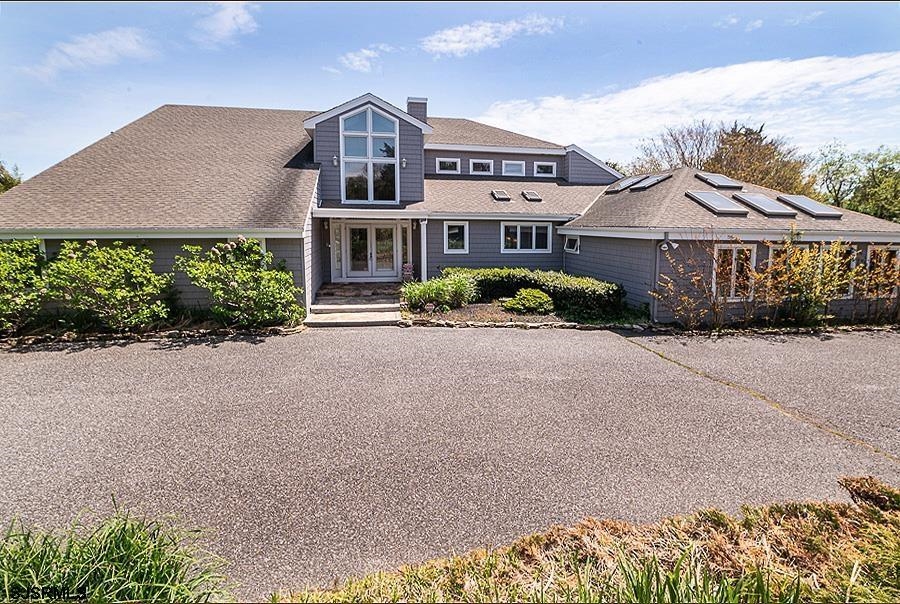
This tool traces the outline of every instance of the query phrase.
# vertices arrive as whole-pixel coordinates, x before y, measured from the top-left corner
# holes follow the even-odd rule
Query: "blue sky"
[[[17,164],[27,178],[164,103],[179,103],[322,110],[369,91],[403,107],[407,96],[428,96],[431,115],[471,117],[561,143],[576,143],[603,158],[626,162],[636,153],[636,144],[664,127],[698,119],[764,121],[772,133],[786,136],[807,151],[838,137],[854,149],[900,144],[900,3],[662,4],[503,3],[387,4],[373,2],[354,4],[227,3],[163,4],[0,4],[0,53],[8,70],[0,89],[0,159]]]

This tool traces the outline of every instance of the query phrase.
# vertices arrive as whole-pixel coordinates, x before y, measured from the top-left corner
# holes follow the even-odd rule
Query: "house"
[[[560,145],[465,119],[429,116],[427,98],[408,98],[405,111],[369,93],[323,112],[165,105],[28,180],[0,197],[0,238],[39,238],[50,256],[65,239],[134,240],[152,248],[159,271],[169,271],[184,244],[208,245],[242,235],[256,238],[292,271],[309,308],[323,283],[394,282],[401,280],[404,265],[412,265],[415,277],[426,280],[448,266],[517,266],[560,270],[623,283],[633,304],[649,304],[655,319],[667,319],[648,294],[663,267],[661,246],[688,240],[727,240],[738,235],[749,245],[780,238],[795,224],[806,240],[851,240],[862,246],[894,244],[900,240],[900,225],[844,210],[838,216],[818,215],[773,191],[739,183],[723,186],[715,178],[689,169],[627,178],[577,145]],[[178,275],[175,283],[185,304],[203,304],[206,297]],[[751,199],[732,199],[740,192],[763,195],[784,212],[771,213]],[[708,195],[720,194],[723,200],[708,202]]]

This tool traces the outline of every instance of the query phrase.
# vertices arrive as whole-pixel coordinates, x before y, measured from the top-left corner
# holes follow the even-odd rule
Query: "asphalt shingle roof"
[[[546,181],[474,178],[433,178],[425,179],[425,202],[421,207],[429,213],[439,214],[448,213],[460,214],[473,213],[578,216],[586,210],[603,191],[605,187],[593,185],[574,185],[555,179]],[[493,189],[504,189],[509,195],[511,201],[497,201],[490,195]],[[526,190],[535,191],[543,198],[541,202],[531,202],[524,199],[521,193]]]
[[[703,229],[789,230],[793,224],[802,232],[831,231],[887,233],[897,232],[900,237],[900,225],[864,214],[840,208],[843,215],[840,219],[815,218],[798,210],[796,217],[768,217],[751,208],[747,216],[716,215],[685,195],[687,191],[716,191],[730,199],[735,189],[717,189],[695,177],[698,171],[689,167],[670,171],[671,177],[643,191],[628,190],[602,195],[585,214],[565,226],[575,228],[606,228]],[[743,191],[763,194],[775,200],[781,192],[744,182]]]
[[[459,118],[430,117],[426,120],[433,129],[433,133],[426,136],[426,144],[454,144],[467,145],[565,149],[562,145],[527,136],[471,120]]]
[[[307,161],[311,158],[311,142],[301,123],[310,112],[165,105],[35,176],[0,196],[0,229],[116,229],[303,228],[319,170]]]

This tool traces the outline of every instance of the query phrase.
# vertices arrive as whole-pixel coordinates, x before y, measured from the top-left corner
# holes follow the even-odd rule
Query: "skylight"
[[[842,213],[833,207],[818,202],[803,195],[779,195],[778,200],[798,209],[816,218],[842,218]]]
[[[697,172],[695,177],[717,188],[728,188],[741,189],[743,184],[721,174],[713,173]]]
[[[638,175],[627,177],[614,184],[607,189],[605,193],[616,193],[626,189],[646,178],[649,175],[644,174]]]
[[[491,194],[494,199],[498,201],[510,201],[511,199],[508,193],[504,190],[491,190]]]
[[[535,191],[531,190],[522,191],[522,195],[527,201],[534,202],[538,202],[542,201],[542,197]]]
[[[734,193],[733,197],[768,217],[795,217],[798,212],[779,203],[765,195],[756,193],[745,193]]]
[[[749,214],[749,210],[717,192],[711,191],[687,191],[686,195],[707,209],[718,215],[746,216]]]
[[[652,175],[642,180],[638,183],[630,187],[630,191],[643,191],[671,177],[673,174],[655,174],[657,175]]]

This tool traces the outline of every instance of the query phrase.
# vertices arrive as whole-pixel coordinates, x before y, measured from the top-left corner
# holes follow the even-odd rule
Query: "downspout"
[[[654,250],[655,251],[654,256],[653,281],[651,285],[653,289],[655,289],[660,277],[659,268],[659,263],[660,249],[658,240],[653,240]],[[650,318],[652,322],[656,322],[657,318],[657,309],[658,301],[655,296],[651,296],[650,311]],[[669,233],[665,232],[663,241],[669,240]]]
[[[426,236],[428,218],[419,220],[420,228],[421,263],[421,282],[427,281],[427,234]]]

